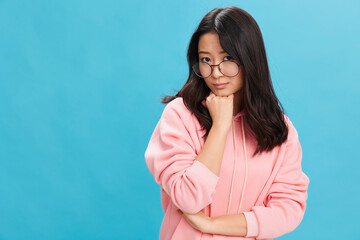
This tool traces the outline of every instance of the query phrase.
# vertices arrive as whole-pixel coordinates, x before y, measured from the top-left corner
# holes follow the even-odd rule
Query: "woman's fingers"
[[[209,100],[215,97],[216,95],[212,92],[211,92],[206,99]]]

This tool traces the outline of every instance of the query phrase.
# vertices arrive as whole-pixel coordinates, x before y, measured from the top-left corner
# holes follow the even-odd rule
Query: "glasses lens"
[[[239,72],[239,67],[235,62],[231,61],[224,61],[219,65],[221,73],[224,75],[228,77],[232,77],[237,75]],[[193,65],[193,69],[196,75],[203,78],[209,77],[211,74],[211,68],[209,64],[202,62],[197,62]]]
[[[196,75],[200,77],[205,78],[209,76],[210,76],[211,72],[211,68],[207,63],[199,62],[201,63],[197,62],[193,65],[193,69]]]
[[[232,77],[237,75],[239,71],[239,67],[238,66],[235,62],[231,61],[225,61],[221,63],[220,66],[221,71],[225,76]]]

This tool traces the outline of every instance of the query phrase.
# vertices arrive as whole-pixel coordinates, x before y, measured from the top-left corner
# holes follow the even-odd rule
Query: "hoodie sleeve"
[[[252,207],[252,211],[244,213],[247,221],[247,237],[256,237],[257,239],[276,238],[292,231],[299,225],[303,218],[305,212],[308,186],[310,182],[309,179],[302,170],[301,164],[302,158],[302,151],[297,132],[290,120],[285,115],[285,117],[289,130],[283,162],[281,164],[277,174],[270,188],[264,201],[265,206],[256,206]]]
[[[202,163],[196,160],[197,154],[190,134],[191,130],[187,125],[191,123],[190,119],[190,115],[183,103],[176,102],[182,99],[176,99],[167,104],[159,121],[152,135],[145,153],[145,160],[147,165],[157,184],[159,184],[169,196],[174,204],[181,210],[187,213],[194,214],[200,211],[205,207],[212,202],[212,196],[215,192],[215,188],[218,181],[219,177],[210,170]]]

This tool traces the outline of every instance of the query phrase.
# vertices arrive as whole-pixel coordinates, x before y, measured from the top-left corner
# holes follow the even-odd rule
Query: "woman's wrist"
[[[231,125],[228,125],[228,126],[224,124],[222,125],[218,123],[213,123],[212,127],[211,127],[210,131],[213,131],[217,133],[218,134],[222,134],[226,136],[227,136],[228,133],[231,127]]]

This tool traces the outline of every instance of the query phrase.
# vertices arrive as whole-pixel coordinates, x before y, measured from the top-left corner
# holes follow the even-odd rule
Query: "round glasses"
[[[239,64],[233,61],[227,60],[223,60],[223,61],[216,65],[210,65],[209,63],[203,62],[197,62],[193,64],[192,68],[196,75],[202,78],[204,78],[208,77],[212,74],[213,68],[213,66],[218,66],[220,71],[223,75],[228,77],[232,77],[236,76],[239,72]]]

